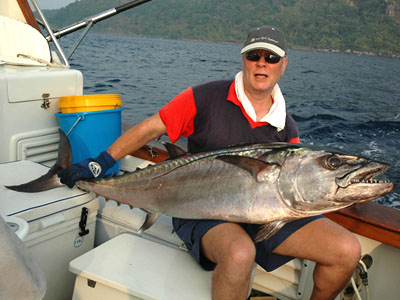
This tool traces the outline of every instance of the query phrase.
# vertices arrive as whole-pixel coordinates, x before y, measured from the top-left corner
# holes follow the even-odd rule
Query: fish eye
[[[327,157],[326,162],[326,166],[331,169],[336,169],[342,165],[342,160],[338,157],[334,155]]]

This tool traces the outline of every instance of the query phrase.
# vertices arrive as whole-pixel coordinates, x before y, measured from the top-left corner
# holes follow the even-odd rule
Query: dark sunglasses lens
[[[274,55],[270,54],[272,55],[266,55],[264,56],[267,63],[269,63],[274,64],[279,62],[281,58],[282,57],[276,56],[278,55]]]
[[[245,56],[247,57],[245,58],[251,61],[258,61],[261,57],[261,55],[259,53],[255,52],[247,52]]]
[[[281,57],[278,56],[273,54],[265,54],[264,57],[266,62],[269,63],[274,64],[279,62]],[[245,56],[249,61],[258,61],[261,57],[262,56],[260,53],[256,52],[247,52]]]

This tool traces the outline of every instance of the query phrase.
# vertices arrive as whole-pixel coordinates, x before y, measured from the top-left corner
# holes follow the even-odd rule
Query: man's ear
[[[288,61],[288,58],[286,57],[284,57],[283,60],[281,72],[281,76],[283,76],[285,72]]]

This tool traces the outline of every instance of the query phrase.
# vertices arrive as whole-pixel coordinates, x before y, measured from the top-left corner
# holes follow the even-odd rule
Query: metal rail
[[[63,61],[64,64],[68,67],[69,67],[69,65],[68,61],[63,52],[53,33],[43,14],[37,4],[35,0],[30,0],[35,9],[39,16],[41,20],[47,31],[52,38],[52,40]]]
[[[42,12],[38,6],[35,0],[30,0],[41,20],[41,25],[45,27],[49,35],[45,38],[49,42],[53,42],[56,49],[60,55],[65,66],[69,67],[68,59],[71,57],[82,41],[85,37],[88,32],[96,23],[111,17],[115,15],[140,5],[152,0],[136,0],[132,1],[120,6],[110,9],[66,27],[58,31],[53,32]],[[71,52],[67,58],[64,53],[57,40],[61,37],[69,34],[84,28],[87,27],[79,39],[74,46]]]
[[[58,31],[54,32],[54,37],[52,36],[50,35],[45,38],[49,41],[54,40],[54,38],[59,38],[65,35],[69,34],[86,27],[90,25],[90,27],[98,22],[113,16],[127,10],[145,3],[152,0],[135,0],[120,6],[108,10],[86,19],[78,22],[72,25],[66,27]]]

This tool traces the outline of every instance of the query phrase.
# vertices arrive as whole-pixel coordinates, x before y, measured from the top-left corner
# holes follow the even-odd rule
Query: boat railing
[[[54,35],[53,31],[49,25],[44,15],[40,9],[36,2],[36,0],[30,0],[43,24],[46,30],[50,36],[53,43],[59,55],[60,55],[64,65],[68,67],[69,67],[69,63],[62,49]]]
[[[55,47],[61,58],[65,66],[69,66],[68,59],[70,59],[83,40],[86,36],[90,29],[97,23],[108,18],[125,11],[150,1],[152,0],[135,0],[114,8],[109,9],[96,15],[92,16],[54,32],[49,25],[44,15],[38,6],[35,0],[30,0],[36,11],[40,19],[39,23],[42,24],[48,33],[46,40],[49,42],[53,42]],[[62,49],[57,40],[63,36],[64,36],[82,29],[86,28],[85,29],[73,47],[71,51],[68,56],[64,54]]]

